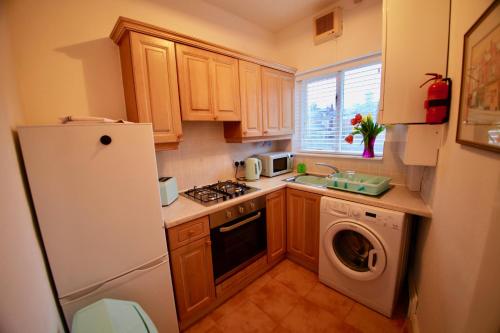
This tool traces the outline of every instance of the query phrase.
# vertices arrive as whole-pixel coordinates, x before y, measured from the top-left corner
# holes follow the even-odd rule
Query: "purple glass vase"
[[[364,140],[364,150],[362,156],[364,158],[371,158],[375,157],[374,148],[374,147],[376,136],[374,137],[370,137],[366,140]]]

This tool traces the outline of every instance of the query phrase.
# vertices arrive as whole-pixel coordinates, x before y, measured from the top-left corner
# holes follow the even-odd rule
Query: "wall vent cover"
[[[314,17],[313,21],[314,27],[314,40],[315,44],[319,44],[334,38],[341,36],[342,32],[342,8],[337,7]]]

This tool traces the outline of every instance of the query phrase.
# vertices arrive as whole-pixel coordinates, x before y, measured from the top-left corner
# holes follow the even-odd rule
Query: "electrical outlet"
[[[241,160],[243,161],[239,161],[240,166],[245,166],[245,161]]]
[[[234,165],[236,168],[240,166],[240,162],[236,161],[233,161]]]

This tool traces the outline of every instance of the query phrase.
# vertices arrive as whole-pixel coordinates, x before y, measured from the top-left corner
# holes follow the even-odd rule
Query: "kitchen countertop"
[[[421,198],[419,192],[413,192],[409,190],[404,186],[394,184],[390,190],[378,197],[374,197],[337,190],[315,187],[293,183],[285,182],[282,180],[297,175],[294,173],[290,173],[271,178],[263,177],[260,180],[252,182],[245,182],[250,186],[261,189],[246,195],[210,206],[206,206],[179,195],[178,199],[170,205],[162,208],[164,222],[166,227],[169,228],[215,212],[253,198],[261,196],[279,189],[287,187],[354,202],[404,212],[409,214],[427,217],[431,217],[432,213],[430,209]]]

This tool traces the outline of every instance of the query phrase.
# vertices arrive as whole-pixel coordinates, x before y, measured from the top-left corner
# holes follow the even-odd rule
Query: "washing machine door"
[[[329,227],[324,235],[322,245],[328,258],[333,265],[337,269],[345,275],[356,280],[373,280],[380,276],[383,272],[386,266],[386,254],[382,244],[372,231],[353,221],[347,221],[335,222]]]

